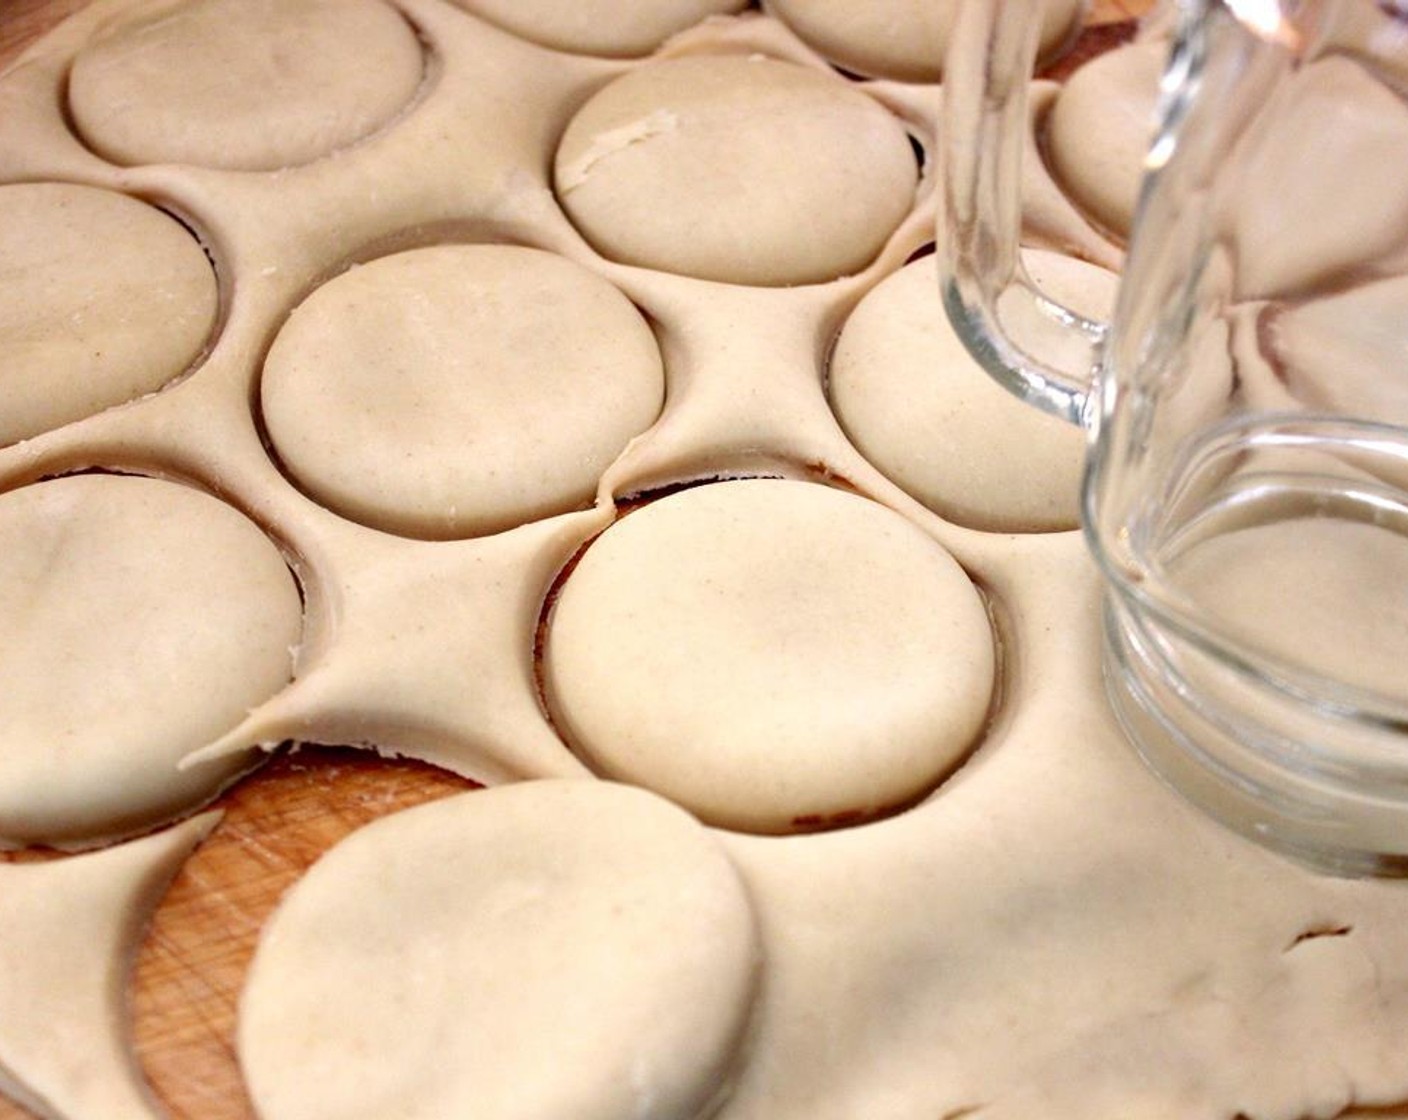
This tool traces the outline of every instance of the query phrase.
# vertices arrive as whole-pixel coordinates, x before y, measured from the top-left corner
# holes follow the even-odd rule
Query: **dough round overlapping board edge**
[[[623,785],[568,780],[517,784],[446,799],[380,820],[344,840],[290,891],[264,933],[242,1001],[239,1048],[257,1110],[266,1118],[443,1117],[462,1115],[687,1118],[707,1113],[732,1078],[759,980],[759,956],[752,906],[737,872],[714,837],[689,815],[663,800]],[[345,1076],[349,1054],[373,1055],[353,1078]]]
[[[586,773],[542,715],[531,633],[547,590],[585,543],[613,520],[612,498],[718,475],[783,474],[877,498],[952,555],[989,602],[1000,661],[999,691],[976,751],[928,801],[884,821],[805,837],[715,834],[745,888],[759,947],[759,983],[718,1115],[737,1117],[1129,1114],[1178,1102],[1194,1115],[1332,1115],[1351,1103],[1384,1104],[1405,1095],[1404,893],[1392,886],[1318,881],[1230,837],[1189,812],[1137,766],[1099,699],[1094,584],[1075,535],[989,533],[932,515],[861,457],[842,435],[822,392],[825,352],[856,302],[924,241],[932,216],[929,177],[872,262],[855,275],[801,288],[751,288],[651,272],[598,258],[556,207],[550,172],[557,139],[594,92],[648,65],[549,53],[440,3],[402,4],[422,48],[422,81],[396,117],[353,135],[331,154],[265,174],[172,165],[113,167],[83,148],[54,107],[66,65],[99,24],[132,5],[103,3],[60,31],[0,83],[6,121],[22,119],[25,145],[0,144],[0,178],[73,181],[137,196],[182,219],[212,256],[223,303],[207,359],[157,393],[0,451],[0,487],[15,492],[45,476],[89,468],[173,476],[233,506],[287,553],[308,598],[295,683],[202,753],[209,759],[286,738],[357,742],[429,759],[485,780]],[[266,349],[294,308],[348,269],[418,247],[494,241],[557,252],[616,286],[651,322],[667,372],[665,413],[603,473],[597,505],[479,539],[409,540],[349,522],[315,503],[266,454],[257,397]],[[725,50],[818,66],[812,49],[777,19],[746,15],[685,31],[660,50],[661,60]],[[1032,162],[1031,228],[1051,242],[1109,264],[1119,257]],[[884,81],[860,87],[923,141],[931,122],[933,92]],[[177,1113],[245,1116],[236,1088]],[[308,863],[294,836],[287,851],[261,850],[267,864]],[[213,909],[242,914],[234,896],[248,881],[211,900]],[[549,783],[513,786],[531,804]],[[261,843],[253,828],[223,850]],[[387,789],[405,770],[385,763]],[[1041,86],[1038,110],[1057,95]]]

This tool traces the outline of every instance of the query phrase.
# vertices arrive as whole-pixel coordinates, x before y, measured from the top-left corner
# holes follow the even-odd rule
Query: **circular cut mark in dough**
[[[566,5],[559,0],[452,0],[456,5],[528,40],[558,50],[609,57],[629,58],[646,55],[671,35],[686,29],[709,16],[734,13],[745,7],[747,0],[656,0],[645,5],[637,0],[580,0]]]
[[[1297,403],[1309,410],[1408,426],[1408,380],[1404,376],[1404,324],[1408,322],[1408,276],[1391,276],[1276,309],[1267,319],[1263,345],[1275,355],[1285,386]]]
[[[811,483],[749,479],[701,486],[660,499],[617,522],[589,547],[564,583],[549,622],[543,660],[547,700],[563,734],[580,754],[607,775],[665,794],[713,825],[760,832],[781,832],[855,822],[904,805],[928,791],[965,757],[982,730],[993,690],[995,653],[989,619],[973,583],[945,549],[902,517],[866,499]]]
[[[305,163],[360,140],[390,122],[414,97],[423,76],[423,53],[413,29],[394,8],[380,0],[182,0],[148,7],[105,28],[78,52],[69,81],[69,106],[79,136],[101,157],[123,165],[175,162],[238,170],[272,170]]]
[[[636,69],[602,89],[574,116],[559,145],[555,168],[557,192],[568,214],[598,251],[615,261],[712,280],[753,285],[816,284],[858,271],[873,259],[914,202],[918,170],[904,130],[880,105],[833,76],[769,58],[684,57]]]
[[[587,505],[606,466],[659,415],[664,395],[663,368],[655,338],[638,310],[617,289],[580,265],[546,252],[509,245],[451,245],[404,252],[349,270],[315,292],[297,308],[276,338],[266,361],[261,391],[264,419],[274,448],[293,477],[319,502],[354,521],[413,537],[447,540],[490,533]]]
[[[765,8],[788,24],[800,37],[830,61],[851,72],[865,76],[913,82],[938,82],[941,78],[950,30],[955,20],[958,6],[956,0],[874,0],[862,4],[849,0],[766,0]],[[1044,57],[1064,46],[1076,28],[1081,12],[1080,0],[1047,0],[1043,8],[1040,47]]]
[[[222,734],[290,680],[291,650],[300,639],[302,607],[297,587],[278,549],[246,517],[204,493],[178,484],[137,477],[85,474],[39,483],[0,495],[0,707],[0,844],[85,845],[153,827],[210,799],[252,761],[247,754],[180,771],[178,760]]]
[[[642,791],[590,780],[532,782],[463,794],[388,816],[356,832],[327,853],[286,896],[263,933],[242,998],[238,1037],[241,1064],[263,1120],[429,1120],[466,1115],[491,1120],[617,1120],[635,1116],[680,1120],[704,1115],[730,1070],[747,1023],[757,983],[759,951],[750,904],[736,872],[713,837],[686,813]]]
[[[829,392],[835,414],[858,449],[892,480],[941,516],[972,528],[1000,532],[1041,532],[1074,529],[1079,523],[1079,489],[1086,441],[1080,430],[1020,400],[993,380],[974,360],[953,331],[942,309],[934,256],[915,261],[874,288],[850,316],[839,335],[830,363]],[[1024,259],[1041,285],[1090,314],[1107,312],[1117,279],[1093,265],[1049,253],[1029,250]]]
[[[1154,130],[1154,115],[1160,79],[1168,46],[1159,40],[1123,46],[1102,54],[1079,68],[1066,82],[1049,115],[1046,128],[1047,149],[1054,177],[1067,193],[1099,227],[1122,241],[1128,238],[1144,169],[1144,161]]]
[[[0,275],[6,278],[0,310],[0,446],[25,439],[155,391],[185,371],[197,359],[214,327],[218,303],[215,276],[199,244],[178,222],[156,209],[121,194],[89,187],[56,183],[0,185]]]

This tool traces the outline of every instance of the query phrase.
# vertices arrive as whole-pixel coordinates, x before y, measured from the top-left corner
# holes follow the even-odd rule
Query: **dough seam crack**
[[[669,109],[659,109],[646,116],[598,133],[581,156],[564,167],[558,177],[557,186],[560,193],[565,194],[583,185],[599,163],[632,147],[658,136],[674,132],[679,126],[679,117]]]

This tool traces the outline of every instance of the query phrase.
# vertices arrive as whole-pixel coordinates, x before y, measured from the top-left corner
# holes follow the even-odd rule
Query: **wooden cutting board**
[[[465,781],[420,764],[391,762],[360,751],[308,749],[279,757],[218,801],[226,815],[216,831],[183,868],[161,905],[135,963],[132,991],[132,1029],[136,1051],[158,1099],[176,1120],[255,1120],[239,1079],[233,1043],[237,996],[262,924],[284,891],[331,845],[362,824],[393,811],[471,787]],[[0,0],[0,70],[41,33],[84,5],[86,0]],[[1149,6],[1149,0],[1095,0],[1088,22],[1099,29],[1089,35],[1081,54],[1096,52],[1128,31],[1116,26]],[[0,1120],[28,1120],[28,1113],[0,1099]],[[1408,1111],[1373,1115],[1408,1117]]]

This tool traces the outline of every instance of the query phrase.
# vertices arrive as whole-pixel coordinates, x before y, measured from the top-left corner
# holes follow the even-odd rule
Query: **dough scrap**
[[[613,1120],[639,1116],[679,1120],[708,1115],[729,1075],[750,1014],[760,964],[752,911],[742,883],[717,842],[686,813],[642,791],[588,779],[532,782],[458,795],[381,819],[338,844],[288,893],[265,928],[241,1002],[237,1046],[253,1099],[263,1120],[426,1120],[471,1115],[487,1120]]]
[[[0,184],[0,269],[5,295],[0,305],[0,446],[30,437],[157,390],[185,371],[197,358],[215,326],[218,298],[214,274],[198,243],[177,221],[148,205],[116,192],[63,183]]]
[[[889,477],[941,516],[970,527],[998,532],[1040,532],[1071,529],[1079,524],[1079,489],[1086,443],[1082,431],[1025,403],[997,384],[971,357],[949,325],[940,302],[935,257],[925,257],[883,280],[852,313],[839,335],[829,367],[829,395],[837,417],[859,450]],[[1091,314],[1107,314],[1116,277],[1094,266],[1034,249],[1025,258],[1044,289]]]
[[[205,802],[253,763],[248,753],[179,772],[176,765],[184,755],[223,732],[289,681],[302,618],[298,589],[278,549],[249,520],[210,496],[175,483],[131,476],[79,475],[43,482],[0,495],[0,757],[0,845],[84,846],[148,829]]]
[[[182,0],[155,5],[101,30],[75,57],[69,87],[69,105],[78,134],[98,155],[122,165],[174,162],[242,170],[270,170],[305,163],[360,140],[388,123],[411,102],[423,78],[423,57],[415,32],[395,8],[381,0]]]
[[[789,25],[805,42],[836,64],[859,75],[911,82],[936,82],[941,79],[949,32],[956,17],[957,3],[926,0],[873,0],[859,5],[851,0],[766,0],[765,8]],[[1043,6],[1039,51],[1047,56],[1066,43],[1078,27],[1082,5],[1076,0],[1048,0]]]
[[[658,416],[664,400],[664,374],[656,341],[640,312],[615,288],[580,265],[540,250],[498,245],[448,245],[401,253],[354,268],[313,293],[280,330],[266,361],[261,389],[262,411],[274,448],[293,477],[318,501],[353,520],[410,536],[443,539],[481,535],[589,505],[605,467]]]
[[[710,280],[753,285],[813,284],[853,273],[871,261],[915,201],[916,162],[900,123],[870,98],[809,68],[761,57],[714,56],[680,58],[643,66],[606,86],[574,116],[559,145],[555,165],[557,193],[569,216],[596,249],[611,260]]]
[[[152,1098],[128,1042],[125,983],[143,928],[182,861],[213,830],[221,814],[211,811],[160,833],[103,851],[47,862],[0,864],[0,897],[3,901],[5,937],[0,952],[0,1089],[46,1120],[159,1120],[164,1114]]]
[[[690,27],[708,16],[734,13],[745,7],[748,0],[660,0],[645,5],[636,0],[580,0],[566,5],[557,0],[451,0],[459,6],[533,42],[558,50],[610,57],[638,57],[648,54],[670,35]]]
[[[654,501],[611,527],[591,545],[565,582],[549,620],[542,661],[547,699],[568,742],[604,773],[663,793],[714,825],[777,833],[865,819],[922,796],[959,763],[980,736],[994,686],[995,656],[989,620],[973,582],[942,547],[889,510],[852,495],[810,483],[758,479],[704,485]]]

